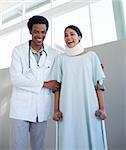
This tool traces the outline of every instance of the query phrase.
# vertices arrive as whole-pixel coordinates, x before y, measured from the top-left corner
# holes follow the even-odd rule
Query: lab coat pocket
[[[33,79],[33,81],[36,76],[36,68],[25,68],[23,71],[23,75],[27,78],[32,79]]]
[[[22,89],[17,89],[19,90],[16,90],[13,96],[14,96],[16,101],[22,101],[23,102],[24,101],[25,103],[29,102],[27,101],[32,99],[32,93],[27,91],[22,90],[24,91],[20,90]]]
[[[52,65],[51,60],[50,62],[49,60],[45,62],[44,67],[46,69],[51,69],[51,63]]]
[[[47,81],[49,80],[49,76],[51,68],[51,61],[47,61],[44,65],[44,80]]]

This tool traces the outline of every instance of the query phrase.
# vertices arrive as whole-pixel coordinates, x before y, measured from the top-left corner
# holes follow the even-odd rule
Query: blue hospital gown
[[[56,80],[61,83],[60,105],[60,109],[63,114],[63,121],[59,122],[58,127],[58,150],[106,150],[106,137],[103,131],[105,131],[103,124],[103,122],[99,120],[94,116],[95,112],[98,108],[98,101],[96,96],[95,87],[96,83],[98,80],[100,81],[104,80],[105,76],[103,71],[101,67],[101,64],[95,52],[90,51],[82,55],[77,56],[73,57],[68,56],[65,54],[58,55],[55,60],[51,74],[53,80]]]

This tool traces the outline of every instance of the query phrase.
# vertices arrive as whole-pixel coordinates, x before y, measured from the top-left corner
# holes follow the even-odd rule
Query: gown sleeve
[[[92,64],[93,68],[93,81],[95,88],[98,80],[99,82],[98,88],[102,90],[106,89],[104,87],[104,83],[105,75],[101,65],[101,63],[97,55],[95,55],[97,54],[93,52],[94,55]]]
[[[53,65],[51,70],[51,74],[50,72],[51,78],[50,76],[51,80],[55,80],[59,82],[60,84],[62,81],[62,69],[61,60],[61,56],[59,55],[55,57]]]

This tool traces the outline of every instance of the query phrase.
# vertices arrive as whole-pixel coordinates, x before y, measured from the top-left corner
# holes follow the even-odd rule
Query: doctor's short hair
[[[65,31],[69,28],[74,30],[77,34],[79,36],[82,38],[82,32],[81,31],[77,26],[73,25],[70,25],[66,27],[64,31]]]
[[[30,32],[32,30],[32,26],[35,24],[45,24],[46,26],[46,31],[47,31],[49,27],[49,23],[47,19],[46,18],[42,16],[37,15],[32,17],[31,17],[27,23],[27,26]]]

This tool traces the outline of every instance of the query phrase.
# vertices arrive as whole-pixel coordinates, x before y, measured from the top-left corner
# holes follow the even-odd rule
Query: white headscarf
[[[72,48],[67,47],[67,44],[65,47],[65,53],[69,56],[73,56],[81,54],[83,51],[84,53],[84,47],[83,49],[82,45],[80,41],[77,45]]]

